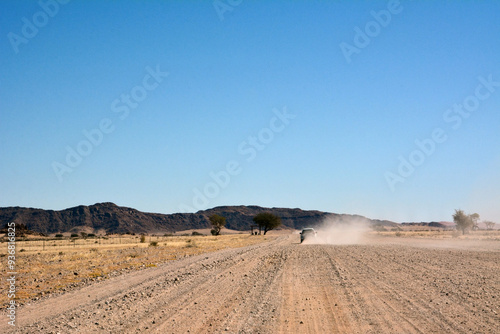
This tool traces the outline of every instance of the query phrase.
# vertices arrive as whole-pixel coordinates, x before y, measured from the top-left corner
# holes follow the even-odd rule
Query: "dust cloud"
[[[333,217],[325,219],[322,223],[315,226],[314,228],[317,232],[316,236],[312,235],[307,235],[302,244],[327,244],[338,245],[359,244],[368,243],[368,233],[371,229],[368,221],[366,220],[356,218],[339,220]]]

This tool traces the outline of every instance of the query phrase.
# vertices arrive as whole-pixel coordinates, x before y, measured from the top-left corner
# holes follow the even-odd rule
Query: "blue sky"
[[[1,1],[0,80],[0,206],[23,206],[57,210],[82,204],[87,205],[107,201],[149,212],[168,213],[197,210],[222,205],[258,205],[272,207],[299,207],[399,221],[450,220],[454,210],[459,208],[500,223],[500,2],[336,1],[307,2],[275,1],[68,1]]]

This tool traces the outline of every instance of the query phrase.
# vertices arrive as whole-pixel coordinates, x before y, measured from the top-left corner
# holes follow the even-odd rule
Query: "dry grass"
[[[131,236],[113,237],[100,241],[95,239],[79,240],[74,244],[68,240],[45,240],[45,244],[41,241],[17,241],[16,246],[17,252],[16,256],[17,286],[16,300],[20,305],[31,299],[35,299],[48,294],[68,290],[89,281],[105,279],[126,272],[151,267],[155,267],[159,264],[180,258],[230,248],[242,247],[259,243],[270,240],[273,236],[255,236],[236,234],[237,235],[207,236],[193,236],[147,237],[145,242],[141,243],[139,237]],[[5,308],[7,300],[7,284],[2,284],[0,292],[0,308]],[[6,243],[3,243],[0,258],[1,267],[5,270],[7,263],[6,253],[7,249]],[[151,246],[155,241],[158,246]]]

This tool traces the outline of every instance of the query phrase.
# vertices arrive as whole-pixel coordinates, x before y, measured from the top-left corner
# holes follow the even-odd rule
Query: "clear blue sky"
[[[272,207],[297,207],[401,221],[449,220],[457,207],[500,223],[500,1],[425,2],[357,1],[214,1],[71,1],[66,4],[44,0],[45,10],[37,1],[2,1],[0,23],[0,206],[25,206],[56,210],[107,201],[145,211],[167,213],[202,209],[223,205],[258,205]],[[219,184],[213,181],[210,172],[219,174]],[[419,149],[416,139],[428,145]],[[92,133],[93,144],[83,132]]]

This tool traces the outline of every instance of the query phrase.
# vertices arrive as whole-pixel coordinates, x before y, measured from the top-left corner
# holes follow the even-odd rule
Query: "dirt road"
[[[500,269],[500,247],[493,245],[493,249],[465,249],[461,247],[436,248],[405,243],[393,244],[389,242],[360,245],[299,245],[297,235],[281,237],[269,243],[196,256],[167,263],[161,266],[117,277],[59,296],[46,299],[17,309],[17,326],[12,333],[122,333],[145,332],[172,333],[453,333],[500,333]],[[2,313],[0,332],[8,332],[7,317]]]

